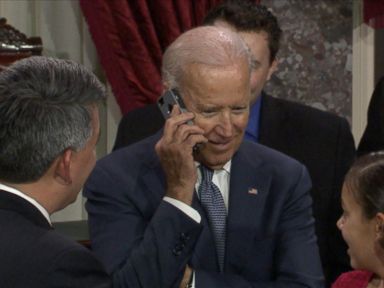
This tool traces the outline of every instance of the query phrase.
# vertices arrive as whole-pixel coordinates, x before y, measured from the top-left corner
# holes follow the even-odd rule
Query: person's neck
[[[18,184],[10,183],[3,183],[6,185],[15,189],[19,191],[38,202],[48,213],[50,216],[55,210],[56,212],[55,208],[56,206],[54,202],[50,200],[54,197],[46,197],[44,193],[45,193],[47,188],[45,187],[51,187],[49,186],[40,184],[39,182],[35,182],[33,183]]]

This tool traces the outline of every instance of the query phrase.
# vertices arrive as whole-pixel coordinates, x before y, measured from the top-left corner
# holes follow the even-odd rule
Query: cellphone
[[[181,96],[180,96],[179,92],[175,89],[170,89],[172,90],[168,90],[158,99],[157,103],[160,110],[164,118],[166,119],[170,117],[170,114],[174,105],[178,105],[179,107],[181,112],[183,113],[188,111],[186,108]],[[201,145],[201,143],[197,143],[193,148],[194,153],[198,153]],[[190,125],[194,124],[192,120],[189,120],[186,124]]]
[[[187,110],[181,96],[180,96],[179,92],[175,89],[170,89],[172,90],[168,90],[158,99],[157,103],[160,110],[165,119],[169,118],[171,112],[174,105],[178,105],[182,113],[187,112]],[[190,120],[186,123],[189,125],[193,125],[193,122],[194,121]]]

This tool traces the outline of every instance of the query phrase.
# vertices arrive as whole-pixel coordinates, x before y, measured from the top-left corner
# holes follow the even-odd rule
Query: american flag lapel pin
[[[252,195],[257,195],[258,194],[258,190],[256,188],[252,187],[248,189],[248,193]]]

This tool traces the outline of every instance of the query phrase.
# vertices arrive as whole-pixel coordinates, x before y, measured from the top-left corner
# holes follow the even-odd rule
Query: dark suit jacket
[[[78,244],[57,234],[51,228],[48,222],[37,208],[24,199],[8,192],[0,191],[0,288],[32,288],[77,287],[82,288],[111,287],[110,279],[100,262],[87,250]]]
[[[371,152],[380,150],[384,150],[384,77],[382,77],[377,84],[375,88],[369,104],[367,118],[367,125],[363,135],[358,146],[358,155],[362,155]]]
[[[316,222],[316,230],[323,267],[328,287],[342,272],[350,270],[349,258],[346,252],[347,248],[336,225],[337,220],[341,214],[340,196],[343,179],[355,156],[355,149],[354,142],[349,125],[345,119],[326,112],[286,100],[276,98],[263,94],[260,119],[259,142],[284,153],[302,162],[307,168],[312,179],[313,187],[311,192],[314,202],[314,215]],[[165,124],[158,107],[154,104],[127,113],[120,122],[114,150],[138,141],[158,131]]]
[[[164,174],[153,146],[160,137],[159,133],[140,142],[112,153],[99,161],[88,179],[84,189],[84,196],[88,198],[86,208],[89,214],[89,219],[92,247],[114,277],[114,284],[118,287],[178,287],[186,263],[195,269],[196,287],[248,287],[323,287],[321,267],[314,229],[314,221],[312,217],[312,201],[309,195],[310,179],[304,166],[282,154],[261,145],[245,141],[233,158],[231,171],[224,274],[219,274],[213,239],[204,213],[196,197],[192,206],[202,214],[202,223],[198,224],[180,210],[162,199],[165,193],[165,183]],[[252,187],[257,189],[257,195],[248,192]]]

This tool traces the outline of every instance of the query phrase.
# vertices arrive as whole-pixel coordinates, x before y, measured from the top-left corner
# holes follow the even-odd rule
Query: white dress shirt
[[[230,159],[223,167],[223,168],[219,170],[215,170],[212,178],[212,182],[218,187],[223,197],[224,203],[228,213],[229,191],[231,163]],[[198,223],[202,222],[201,221],[201,217],[197,210],[186,204],[181,201],[175,199],[167,196],[162,199],[175,206],[181,210],[186,214],[193,219]],[[196,162],[195,163],[197,171],[197,181],[195,185],[195,190],[199,198],[198,189],[201,183],[202,179],[200,168],[199,170],[200,163]]]
[[[219,170],[215,170],[212,178],[212,182],[218,187],[223,197],[224,203],[228,214],[229,191],[230,179],[231,164],[231,160],[225,164],[223,168]],[[176,199],[165,196],[163,199],[178,208],[198,223],[202,222],[201,221],[201,217],[197,210],[186,204]],[[201,183],[202,179],[200,168],[199,170],[200,163],[196,162],[195,163],[198,175],[197,176],[197,181],[195,185],[195,190],[199,198],[198,189]],[[192,271],[192,283],[191,288],[195,288],[195,275]]]
[[[47,220],[50,225],[52,226],[51,220],[49,216],[49,214],[46,209],[37,202],[37,201],[30,197],[26,195],[20,191],[14,188],[0,183],[0,190],[3,190],[16,195],[24,199],[29,202],[38,209]]]

